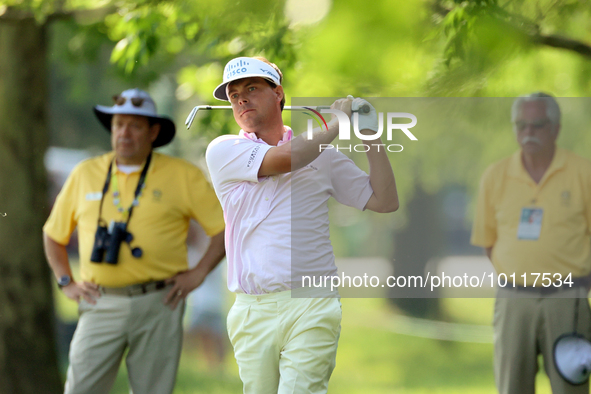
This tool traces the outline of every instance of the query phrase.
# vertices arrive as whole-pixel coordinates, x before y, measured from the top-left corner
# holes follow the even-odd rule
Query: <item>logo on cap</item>
[[[247,67],[250,63],[241,59],[234,64],[228,64],[226,72],[226,78],[227,80],[239,74],[246,73],[248,69],[247,68]]]

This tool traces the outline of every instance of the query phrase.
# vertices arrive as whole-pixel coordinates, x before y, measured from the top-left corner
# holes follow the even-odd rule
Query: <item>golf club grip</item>
[[[365,104],[360,107],[359,108],[357,112],[361,113],[366,114],[370,112],[370,106],[367,104]]]

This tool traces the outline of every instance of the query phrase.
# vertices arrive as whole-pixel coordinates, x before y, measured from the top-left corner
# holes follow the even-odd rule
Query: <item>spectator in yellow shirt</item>
[[[80,318],[71,344],[65,393],[109,393],[125,352],[130,385],[133,392],[161,394],[173,392],[182,344],[182,321],[185,297],[203,282],[204,278],[224,257],[224,224],[222,212],[215,193],[199,169],[186,161],[155,152],[153,148],[165,145],[173,139],[176,127],[170,119],[157,115],[154,101],[145,91],[130,88],[116,97],[113,107],[97,106],[93,109],[99,120],[111,134],[112,152],[82,162],[71,173],[57,198],[49,218],[44,227],[44,243],[47,259],[64,294],[79,303]],[[208,249],[195,268],[188,270],[186,239],[191,218],[195,219],[212,239]],[[73,230],[78,227],[81,281],[73,281],[66,248]]]
[[[556,146],[556,142],[560,129],[560,107],[552,96],[542,93],[535,93],[515,100],[512,110],[512,119],[515,133],[520,150],[488,168],[482,178],[471,240],[473,244],[484,248],[499,275],[507,279],[507,284],[498,290],[494,315],[494,333],[495,377],[498,390],[503,394],[521,394],[534,393],[539,353],[544,357],[544,368],[550,379],[553,392],[562,394],[589,393],[589,383],[575,386],[563,379],[557,371],[552,356],[554,343],[560,335],[575,331],[591,338],[591,315],[586,297],[589,289],[589,275],[591,271],[591,162]]]

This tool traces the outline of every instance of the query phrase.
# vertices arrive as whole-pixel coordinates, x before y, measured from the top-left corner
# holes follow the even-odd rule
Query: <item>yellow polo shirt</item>
[[[534,182],[523,166],[520,151],[490,166],[485,172],[481,181],[471,240],[472,244],[483,247],[492,247],[492,261],[497,273],[516,274],[516,284],[524,285],[520,275],[526,272],[527,286],[532,286],[535,278],[531,273],[560,273],[564,277],[572,272],[572,278],[586,276],[591,272],[591,162],[563,149],[557,148],[552,162],[538,185]],[[535,208],[543,210],[540,234],[538,240],[518,239],[518,229],[522,208]],[[539,278],[535,286],[541,286]]]
[[[140,247],[143,252],[142,258],[134,258],[127,243],[122,242],[117,265],[90,262],[97,224],[101,194],[109,167],[114,155],[112,152],[83,162],[73,170],[59,194],[49,217],[43,229],[48,236],[60,244],[67,244],[74,229],[78,226],[78,235],[81,276],[82,280],[110,287],[120,287],[149,281],[166,279],[188,268],[186,240],[190,219],[195,219],[210,237],[224,230],[223,214],[217,198],[212,188],[199,169],[187,161],[154,152],[146,177],[144,189],[139,199],[139,205],[134,208],[128,227],[133,236],[132,247]],[[127,175],[115,167],[123,208],[129,208],[142,170]],[[125,221],[114,202],[112,181],[102,206],[102,217],[108,224],[112,221]]]

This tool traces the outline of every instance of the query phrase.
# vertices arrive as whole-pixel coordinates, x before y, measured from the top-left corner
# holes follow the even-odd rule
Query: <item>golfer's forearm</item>
[[[373,192],[373,196],[365,207],[373,211],[384,213],[397,211],[399,204],[394,174],[388,157],[384,149],[378,149],[373,147],[367,153],[370,170],[370,182]],[[362,141],[366,144],[377,141]],[[378,138],[377,143],[381,144],[381,140]]]
[[[307,133],[300,135],[287,143],[280,146],[274,147],[268,150],[259,169],[258,176],[272,176],[291,172],[306,166],[319,156],[321,152],[321,145],[330,143],[337,136],[339,131],[338,122],[336,118],[328,124],[328,130],[314,129],[310,140]]]
[[[339,133],[339,124],[336,117],[328,123],[328,130],[323,130],[319,128],[314,129],[310,140],[307,133],[302,134],[292,140],[291,145],[291,171],[299,169],[309,164],[319,156],[321,152],[321,146],[329,144],[336,138]]]

